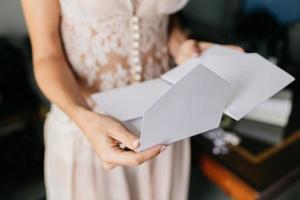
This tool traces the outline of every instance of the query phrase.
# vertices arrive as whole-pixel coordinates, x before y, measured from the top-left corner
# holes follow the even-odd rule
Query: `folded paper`
[[[159,79],[152,80],[112,90],[94,94],[92,98],[103,112],[121,121],[128,129],[137,134],[140,134],[141,142],[140,151],[159,144],[169,144],[179,140],[193,136],[218,127],[223,113],[236,120],[239,120],[257,106],[278,92],[294,80],[294,78],[259,55],[242,53],[219,46],[214,46],[203,53],[200,57],[192,59],[162,75]]]

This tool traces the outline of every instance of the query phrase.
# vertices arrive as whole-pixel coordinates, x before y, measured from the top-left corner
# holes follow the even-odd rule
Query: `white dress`
[[[145,80],[155,78],[169,69],[169,59],[167,46],[168,34],[168,25],[169,15],[179,10],[186,4],[188,0],[60,0],[61,10],[61,34],[66,56],[79,83],[86,91],[93,92],[106,90]],[[53,104],[45,122],[45,181],[48,200],[182,200],[187,199],[189,182],[190,156],[189,140],[180,141],[170,146],[156,158],[137,167],[118,167],[109,171],[102,169],[101,161],[94,152],[85,136],[71,119],[56,106]],[[102,106],[91,104],[94,108]],[[91,101],[88,95],[86,100]]]

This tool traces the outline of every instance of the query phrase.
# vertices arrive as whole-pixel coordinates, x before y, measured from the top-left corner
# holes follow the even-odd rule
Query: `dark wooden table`
[[[300,131],[291,135],[279,144],[271,146],[259,152],[254,153],[242,146],[230,147],[230,152],[223,155],[213,155],[208,151],[210,143],[202,137],[195,138],[194,141],[198,146],[202,147],[206,145],[206,147],[201,149],[201,153],[198,159],[198,163],[204,175],[218,186],[233,199],[241,200],[272,199],[283,192],[299,179],[300,181]]]

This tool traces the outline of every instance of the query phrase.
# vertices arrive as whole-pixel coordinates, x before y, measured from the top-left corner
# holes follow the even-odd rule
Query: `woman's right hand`
[[[163,145],[159,145],[144,151],[140,152],[134,152],[140,146],[139,137],[132,133],[127,130],[121,123],[114,119],[108,116],[95,113],[91,111],[84,108],[79,108],[76,112],[76,119],[74,120],[80,128],[85,134],[89,140],[93,148],[96,153],[100,158],[102,160],[102,164],[105,169],[111,169],[117,166],[123,165],[134,166],[140,165],[146,161],[151,159],[155,157],[167,147]],[[122,144],[130,150],[125,150],[119,146]]]

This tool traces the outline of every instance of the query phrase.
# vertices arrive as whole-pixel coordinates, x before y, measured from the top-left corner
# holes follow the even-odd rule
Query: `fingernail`
[[[162,146],[160,150],[160,152],[163,152],[166,148],[166,146]]]
[[[140,140],[139,139],[135,139],[133,142],[133,144],[134,148],[138,148],[140,144]]]

